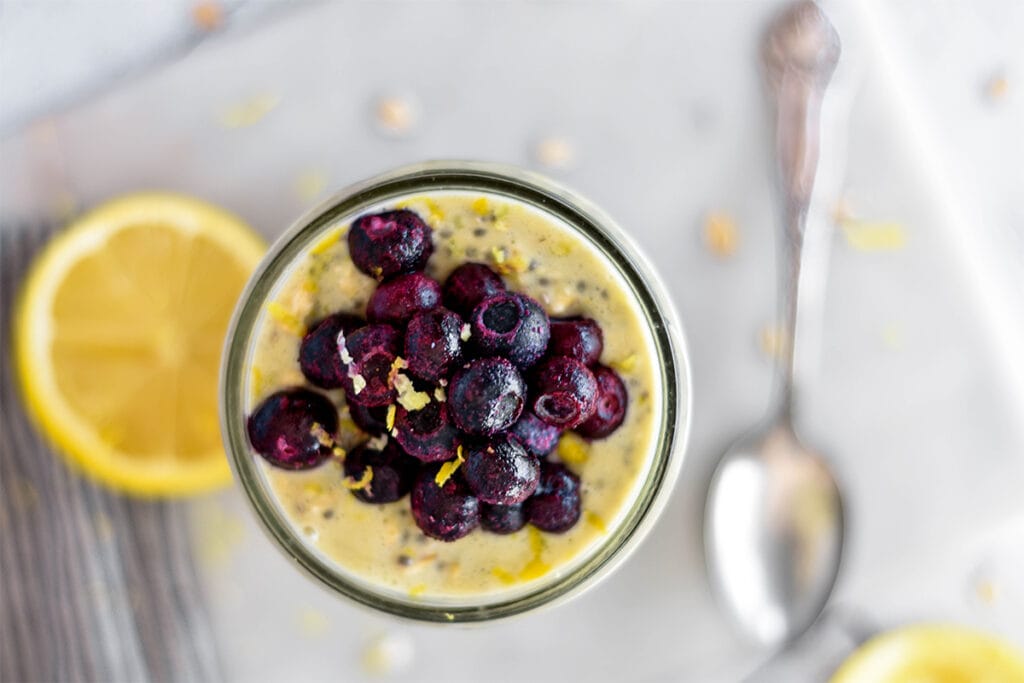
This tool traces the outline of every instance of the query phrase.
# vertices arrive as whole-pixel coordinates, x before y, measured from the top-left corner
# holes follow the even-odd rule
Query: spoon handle
[[[792,410],[794,387],[794,348],[796,339],[799,290],[806,218],[817,167],[820,135],[820,112],[822,97],[839,58],[840,46],[838,34],[816,3],[807,0],[793,4],[771,25],[765,39],[762,56],[767,80],[776,106],[776,150],[783,201],[784,232],[780,266],[781,281],[780,304],[787,335],[781,346],[782,356],[780,360],[781,394],[779,401],[781,411],[788,416]]]

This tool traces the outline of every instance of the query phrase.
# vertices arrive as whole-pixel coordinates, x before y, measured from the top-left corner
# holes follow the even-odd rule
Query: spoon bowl
[[[732,620],[754,641],[767,647],[782,644],[804,632],[822,612],[838,573],[843,542],[843,512],[839,490],[824,460],[801,442],[787,421],[781,421],[737,441],[724,455],[712,478],[706,509],[704,535],[715,589]]]

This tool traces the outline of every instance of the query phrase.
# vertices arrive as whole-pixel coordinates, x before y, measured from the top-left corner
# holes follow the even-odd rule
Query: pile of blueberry
[[[411,510],[418,527],[427,535],[447,542],[461,538],[479,526],[496,533],[511,533],[530,523],[547,532],[564,532],[574,525],[580,517],[580,481],[563,465],[546,460],[564,430],[572,429],[587,439],[605,438],[622,423],[628,401],[624,384],[614,371],[597,363],[603,346],[601,328],[590,318],[551,320],[535,299],[507,290],[500,276],[481,263],[465,263],[454,270],[442,285],[422,272],[433,250],[431,229],[412,211],[400,210],[358,217],[347,234],[351,257],[357,268],[381,282],[366,307],[366,319],[340,312],[311,325],[302,342],[298,361],[308,382],[324,389],[343,388],[353,421],[371,436],[391,435],[379,450],[366,443],[344,454],[343,471],[354,481],[370,481],[352,493],[367,503],[389,503],[411,492]],[[276,467],[309,469],[342,452],[333,444],[339,427],[337,409],[326,396],[306,388],[292,388],[270,395],[248,419],[248,432],[253,448]]]

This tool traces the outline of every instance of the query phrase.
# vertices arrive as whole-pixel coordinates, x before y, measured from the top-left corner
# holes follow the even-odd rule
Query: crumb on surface
[[[569,167],[573,162],[575,155],[573,147],[566,139],[559,137],[545,137],[538,141],[534,149],[534,157],[539,164],[552,169],[563,169]]]
[[[783,326],[777,323],[768,323],[763,325],[758,331],[758,345],[762,353],[767,357],[773,359],[781,358],[785,351],[788,343],[788,333]]]
[[[400,136],[409,133],[415,125],[418,118],[415,104],[410,98],[392,95],[379,98],[374,105],[374,117],[376,125],[380,131],[393,136]]]
[[[905,248],[907,241],[906,230],[902,224],[895,222],[886,222],[854,221],[850,220],[842,224],[842,231],[847,244],[854,249],[867,252],[878,251],[895,251]]]
[[[375,676],[397,675],[407,671],[411,668],[415,658],[415,646],[411,637],[403,633],[381,633],[369,639],[364,647],[361,659],[362,668],[366,673]]]
[[[993,605],[998,597],[999,593],[997,585],[991,580],[986,578],[982,578],[976,582],[974,587],[976,597],[983,603],[987,605]]]
[[[244,539],[244,527],[241,520],[216,501],[211,501],[196,507],[199,523],[191,525],[198,531],[195,540],[197,558],[203,567],[216,570],[223,569],[229,564],[234,555],[236,549]]]
[[[296,179],[294,185],[295,191],[300,200],[308,201],[313,199],[323,192],[327,182],[325,173],[318,169],[312,169],[301,172]]]
[[[1009,92],[1009,80],[1005,74],[1000,72],[993,75],[989,78],[985,86],[985,93],[988,99],[993,102],[1005,99]]]
[[[260,93],[246,98],[229,105],[220,112],[218,119],[222,127],[230,129],[242,128],[254,125],[259,122],[280,104],[281,98],[277,95],[270,93]]]
[[[729,257],[735,253],[739,245],[739,234],[735,220],[728,214],[716,211],[708,214],[705,219],[703,229],[703,241],[709,252],[718,257]]]
[[[191,11],[191,15],[193,23],[198,29],[208,32],[216,30],[223,26],[225,19],[225,11],[223,5],[215,0],[201,0],[193,5]]]
[[[300,632],[305,636],[310,638],[322,636],[328,631],[330,624],[329,620],[325,614],[317,609],[307,607],[300,610],[296,615],[296,621],[299,627]]]

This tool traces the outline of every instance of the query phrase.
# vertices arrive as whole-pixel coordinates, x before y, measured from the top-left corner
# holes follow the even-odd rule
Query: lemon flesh
[[[178,195],[141,194],[114,200],[85,215],[52,241],[33,264],[20,295],[15,321],[15,354],[20,383],[29,413],[58,449],[86,473],[115,488],[136,494],[162,496],[187,495],[216,488],[230,482],[230,472],[219,437],[217,384],[221,350],[235,301],[265,250],[263,241],[236,217],[209,204]]]
[[[903,628],[875,637],[860,648],[839,668],[829,683],[1024,683],[1024,656],[1010,645],[990,636],[961,627],[920,625]]]

